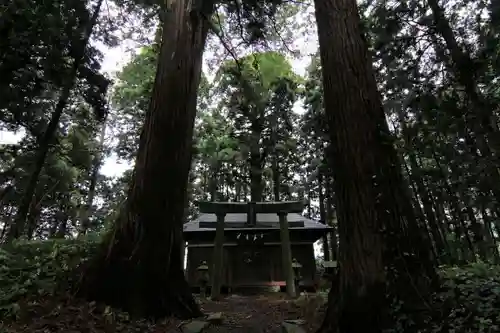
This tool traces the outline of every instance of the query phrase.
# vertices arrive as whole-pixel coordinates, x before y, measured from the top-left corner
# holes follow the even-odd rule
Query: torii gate
[[[294,279],[294,272],[292,264],[292,259],[290,239],[287,215],[290,213],[302,213],[305,205],[303,201],[264,202],[198,202],[200,213],[216,214],[217,218],[215,242],[214,246],[213,263],[211,278],[211,295],[212,299],[216,299],[220,296],[221,280],[221,275],[223,260],[224,230],[225,222],[225,215],[229,213],[247,213],[247,224],[253,227],[256,223],[256,217],[257,213],[276,213],[279,217],[282,256],[283,272],[286,278],[286,286],[287,294],[291,297],[295,297],[296,293]]]

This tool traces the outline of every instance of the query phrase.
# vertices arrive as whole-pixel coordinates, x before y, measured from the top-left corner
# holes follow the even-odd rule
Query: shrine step
[[[258,295],[262,294],[279,292],[280,291],[280,287],[279,286],[257,285],[249,285],[247,286],[243,285],[239,285],[241,286],[234,287],[231,289],[231,293],[237,293],[243,295]]]
[[[237,292],[247,294],[258,294],[272,292],[286,292],[286,283],[281,281],[277,282],[272,282],[257,284],[240,284],[232,287],[224,286],[221,287],[221,294],[226,295],[232,294]],[[315,292],[316,290],[316,285],[312,284],[301,284],[298,291]],[[197,286],[192,286],[191,290],[193,294],[199,294],[201,289]],[[211,287],[207,286],[206,290],[206,294],[210,295],[211,291]]]

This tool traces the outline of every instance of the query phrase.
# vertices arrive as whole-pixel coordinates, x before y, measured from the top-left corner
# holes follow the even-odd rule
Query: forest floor
[[[307,331],[312,331],[318,326],[324,302],[324,297],[313,294],[309,294],[303,295],[296,300],[289,300],[284,294],[278,293],[272,293],[263,295],[230,295],[217,302],[207,301],[201,301],[201,307],[205,313],[222,313],[222,323],[219,325],[213,325],[203,332],[210,333],[231,333],[235,332],[256,333],[275,333],[282,332],[281,324],[286,320],[294,320],[301,319],[305,321],[303,328]]]
[[[187,323],[174,319],[170,319],[158,322],[153,322],[145,320],[130,320],[126,314],[109,308],[98,307],[94,304],[74,299],[48,298],[38,301],[31,300],[26,302],[21,301],[14,317],[7,320],[0,318],[0,333],[44,333],[48,332],[61,333],[98,333],[133,332],[156,333],[182,332],[182,325]],[[304,319],[306,324],[302,327],[307,331],[312,332],[318,323],[318,314],[324,303],[324,296],[317,296],[313,294],[302,296],[295,300],[289,300],[282,294],[277,293],[266,295],[251,295],[247,296],[231,295],[223,298],[219,301],[198,300],[202,309],[205,314],[216,313],[222,313],[220,324],[211,324],[202,333],[230,333],[234,332],[257,333],[275,333],[282,332],[281,325],[284,320]]]
[[[167,319],[162,321],[134,320],[130,319],[128,314],[115,309],[72,297],[67,287],[77,282],[79,267],[95,255],[100,243],[90,238],[79,240],[59,240],[20,242],[0,247],[0,333],[129,333],[133,332],[156,333],[182,332],[183,322],[175,319]],[[321,313],[326,297],[326,293],[304,294],[292,301],[279,292],[262,294],[241,296],[235,294],[224,297],[219,301],[197,300],[205,314],[221,313],[222,321],[219,325],[212,324],[203,333],[227,332],[262,333],[282,332],[281,325],[284,320],[303,318],[306,323],[303,327],[306,331],[313,332],[313,326],[321,324]]]
[[[131,320],[125,312],[70,297],[65,287],[76,283],[76,271],[96,253],[99,243],[92,239],[19,242],[8,246],[0,246],[0,333],[161,333],[180,332],[185,323],[174,319],[168,319],[158,322],[143,320]],[[442,286],[432,299],[437,309],[422,332],[500,332],[500,266],[482,262],[476,262],[460,266],[444,266],[439,269]],[[313,332],[321,324],[326,297],[325,291],[314,294],[304,294],[294,300],[287,299],[285,295],[278,293],[251,295],[229,295],[218,301],[198,301],[205,314],[221,313],[222,321],[219,325],[211,324],[204,333],[223,333],[228,332],[255,333],[262,332],[266,333],[281,332],[281,325],[284,320],[305,319],[303,327],[306,332]],[[413,320],[408,314],[395,312],[399,326],[403,327]]]

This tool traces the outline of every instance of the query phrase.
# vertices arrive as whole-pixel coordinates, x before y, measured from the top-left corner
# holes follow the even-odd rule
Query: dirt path
[[[286,300],[282,294],[271,294],[269,295],[261,295],[249,296],[231,295],[217,302],[201,302],[201,307],[205,313],[222,312],[223,321],[220,326],[212,326],[205,332],[210,333],[242,332],[249,333],[276,333],[281,332],[281,324],[284,320],[291,319],[301,319],[302,310],[292,301]]]
[[[110,309],[80,300],[68,298],[47,298],[36,300],[19,302],[21,306],[16,315],[0,319],[0,333],[45,333],[49,331],[55,333],[128,333],[132,332],[153,333],[181,332],[182,321],[175,319],[168,319],[155,322],[144,320],[132,320],[124,313]],[[200,306],[205,314],[221,312],[222,316],[222,324],[208,326],[202,333],[282,333],[281,325],[284,320],[297,319],[304,319],[307,323],[303,328],[308,332],[313,332],[319,308],[315,304],[313,294],[304,302],[287,300],[283,294],[276,294],[246,296],[232,295],[217,302],[207,301],[200,301]]]

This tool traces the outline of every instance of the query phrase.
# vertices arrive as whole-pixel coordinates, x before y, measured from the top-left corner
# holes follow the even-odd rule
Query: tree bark
[[[263,188],[262,184],[263,176],[263,167],[265,159],[262,155],[260,151],[259,139],[262,133],[254,129],[252,133],[251,149],[249,162],[250,166],[250,194],[252,202],[262,202]]]
[[[248,201],[248,192],[249,188],[248,181],[246,180],[244,180],[242,185],[243,187],[243,196],[244,202]]]
[[[433,209],[432,204],[428,190],[423,181],[421,170],[417,163],[416,148],[413,143],[415,142],[414,136],[408,127],[405,115],[401,108],[397,113],[401,129],[401,134],[405,143],[405,153],[403,153],[403,158],[402,162],[407,172],[409,181],[413,190],[415,198],[414,202],[417,212],[423,217],[421,224],[427,227],[433,242],[433,251],[435,258],[439,261],[443,261],[449,264],[449,253],[446,241],[441,232],[440,225],[437,220],[436,215]],[[409,165],[404,161],[404,154],[408,159]]]
[[[334,229],[329,233],[330,237],[329,247],[331,251],[331,256],[330,260],[335,261],[338,259],[338,239],[337,234],[338,230],[336,221],[334,224],[334,216],[333,195],[330,188],[330,182],[327,182],[326,187],[326,217],[327,225],[331,226]]]
[[[82,212],[80,230],[79,235],[85,235],[87,231],[90,226],[90,216],[96,192],[97,179],[99,175],[99,170],[101,166],[103,158],[104,143],[105,137],[106,128],[106,124],[107,123],[103,122],[99,138],[99,145],[95,154],[91,168],[90,181],[89,189],[86,202]]]
[[[321,170],[318,174],[318,188],[320,217],[321,223],[327,225],[327,221],[325,205],[325,199],[323,189],[323,175]],[[326,261],[330,261],[330,252],[328,239],[328,235],[326,235],[322,237],[323,259]]]
[[[3,201],[6,196],[7,198],[7,195],[12,193],[14,189],[14,186],[10,184],[9,184],[2,189],[0,189],[0,210],[3,206]],[[4,185],[2,184],[0,183],[0,185]]]
[[[458,41],[448,19],[446,18],[444,10],[439,4],[437,0],[429,0],[428,5],[432,12],[435,31],[442,36],[449,54],[449,56],[443,52],[437,52],[437,54],[445,63],[448,57],[451,61],[451,66],[450,71],[456,76],[458,83],[463,87],[469,105],[463,115],[468,129],[472,131],[475,139],[470,138],[468,146],[473,147],[477,146],[485,165],[486,172],[490,180],[487,184],[489,188],[495,197],[497,206],[500,202],[500,174],[497,166],[499,161],[500,153],[500,132],[498,128],[498,119],[494,111],[495,105],[488,101],[477,84],[477,67],[466,48],[462,47]],[[432,38],[437,50],[439,46],[436,38]]]
[[[449,164],[450,172],[443,166],[437,153],[433,149],[432,153],[437,169],[439,172],[442,180],[443,186],[448,196],[447,201],[451,209],[449,211],[453,217],[454,231],[455,236],[458,243],[460,245],[458,250],[462,253],[461,258],[456,258],[461,261],[466,262],[470,260],[474,260],[475,254],[475,249],[462,213],[464,209],[457,185],[460,181],[458,177],[459,173],[453,165],[454,164]],[[444,140],[440,135],[440,140],[444,142]],[[465,240],[467,248],[463,243]]]
[[[337,204],[340,243],[339,250],[339,274],[332,284],[327,312],[320,332],[381,332],[385,328],[391,328],[394,320],[389,316],[390,304],[396,299],[402,301],[404,311],[408,313],[426,308],[437,281],[436,269],[430,253],[429,241],[420,228],[416,220],[402,175],[398,157],[387,124],[366,44],[362,33],[356,0],[315,0],[324,88],[325,109],[332,146],[332,156]]]
[[[275,203],[280,201],[280,171],[280,165],[278,159],[278,150],[276,149],[277,139],[277,130],[278,114],[274,114],[271,119],[271,135],[272,155],[272,184],[274,199]]]
[[[459,84],[463,86],[465,93],[471,104],[473,111],[465,115],[467,123],[471,128],[475,130],[481,152],[488,158],[491,154],[489,147],[491,147],[497,159],[500,152],[500,137],[498,132],[497,119],[493,111],[494,106],[486,101],[477,84],[477,78],[476,67],[469,53],[460,46],[451,26],[445,15],[443,8],[440,6],[437,0],[429,0],[428,5],[432,12],[435,25],[434,30],[442,36],[449,52],[449,57],[452,61],[452,71],[456,74]],[[493,169],[495,179],[498,180],[498,170]],[[497,190],[496,194],[499,194]]]
[[[217,201],[218,185],[219,187],[218,180],[218,176],[217,178],[218,172],[218,166],[210,166],[210,179],[208,180],[209,186],[210,197],[210,201],[213,202]]]
[[[274,201],[277,202],[281,201],[280,198],[280,174],[278,158],[276,155],[276,150],[274,153],[272,164],[272,181],[273,191]]]
[[[126,202],[112,230],[104,241],[100,254],[95,258],[87,269],[80,283],[79,293],[88,298],[121,308],[136,316],[160,318],[173,315],[183,319],[202,315],[192,296],[184,275],[181,258],[182,229],[188,177],[190,167],[197,92],[201,74],[202,55],[209,27],[208,19],[214,11],[214,5],[212,1],[197,2],[199,7],[187,0],[173,0],[165,3],[162,43],[152,96],[141,137],[133,178]]]

